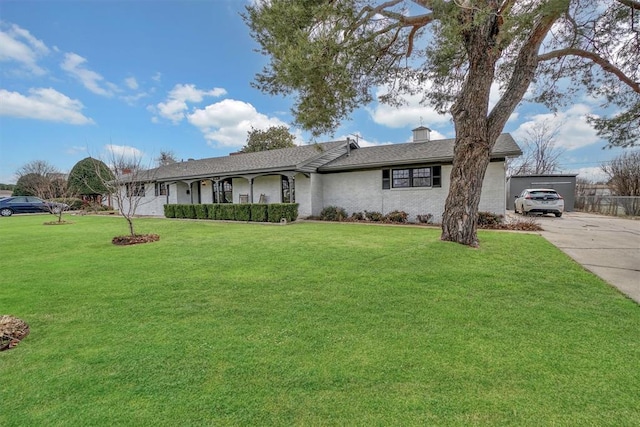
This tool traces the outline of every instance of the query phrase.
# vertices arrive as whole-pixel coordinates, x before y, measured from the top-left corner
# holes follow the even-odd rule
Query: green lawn
[[[124,219],[111,217],[69,216],[72,225],[44,226],[45,215],[0,218],[0,314],[12,314],[30,323],[31,333],[15,350],[0,352],[0,426],[58,426],[346,425],[600,425],[623,426],[640,425],[640,307],[579,266],[538,235],[480,231],[480,250],[439,241],[439,229],[320,223],[280,225],[242,224],[152,219],[137,220],[138,232],[160,234],[160,242],[124,247],[112,246],[110,238],[127,232]]]

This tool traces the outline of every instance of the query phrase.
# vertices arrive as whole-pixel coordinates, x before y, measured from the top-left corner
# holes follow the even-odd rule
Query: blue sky
[[[60,1],[0,0],[0,182],[13,183],[18,167],[34,160],[45,160],[63,171],[69,171],[76,162],[88,156],[106,158],[108,151],[135,153],[150,165],[161,151],[172,151],[178,159],[222,156],[237,150],[246,143],[247,130],[291,123],[290,99],[265,95],[249,85],[268,60],[255,51],[257,47],[239,15],[247,2],[240,0],[155,1]],[[521,143],[526,128],[543,119],[564,123],[556,145],[566,150],[560,161],[562,171],[594,179],[602,178],[598,165],[622,153],[622,149],[602,150],[606,142],[599,139],[584,120],[585,113],[598,113],[596,102],[586,97],[578,99],[555,116],[541,106],[524,103],[514,114],[505,129]],[[411,138],[411,129],[422,124],[431,127],[433,138],[454,137],[454,130],[449,117],[437,115],[432,109],[418,105],[418,98],[407,98],[408,106],[401,108],[391,108],[377,103],[361,108],[331,136],[322,139],[342,138],[350,134],[361,134],[361,145],[403,143]],[[309,135],[291,128],[301,144],[309,140]]]

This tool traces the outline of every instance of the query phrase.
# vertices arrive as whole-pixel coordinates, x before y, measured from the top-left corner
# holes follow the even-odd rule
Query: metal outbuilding
[[[546,175],[522,175],[509,177],[507,181],[507,198],[506,202],[507,209],[513,209],[515,199],[524,189],[531,188],[551,188],[556,190],[559,194],[563,196],[565,203],[565,211],[570,212],[574,211],[575,199],[575,191],[577,174],[550,174]]]

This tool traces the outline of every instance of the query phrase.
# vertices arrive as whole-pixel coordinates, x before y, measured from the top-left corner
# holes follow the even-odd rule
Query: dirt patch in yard
[[[130,245],[146,243],[154,242],[159,240],[160,236],[156,234],[146,234],[142,235],[133,235],[117,236],[112,239],[112,243],[115,245]]]
[[[29,333],[30,329],[27,323],[20,319],[9,315],[0,315],[0,351],[8,350],[13,348],[19,344]]]

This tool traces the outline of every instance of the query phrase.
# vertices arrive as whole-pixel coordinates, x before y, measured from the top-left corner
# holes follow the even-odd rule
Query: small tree
[[[177,161],[174,152],[166,150],[162,150],[156,159],[157,166],[164,166],[178,162]]]
[[[41,160],[35,160],[28,163],[19,168],[16,174],[20,177],[31,174],[42,176],[48,176],[52,174],[59,173],[56,167],[45,161]]]
[[[522,158],[507,166],[511,175],[536,175],[551,174],[559,170],[558,159],[565,151],[556,147],[556,141],[561,125],[561,124],[554,125],[547,120],[536,123],[531,128],[526,131],[526,135],[523,141],[524,145]]]
[[[105,188],[107,193],[111,195],[114,206],[127,222],[129,231],[129,238],[145,237],[136,235],[133,219],[139,206],[147,202],[145,198],[146,191],[145,184],[149,183],[154,181],[155,169],[145,170],[142,166],[142,157],[136,155],[128,156],[124,154],[117,154],[112,149],[109,153],[106,163],[110,164],[112,169],[108,169],[101,168],[99,163],[94,163],[94,171],[97,178],[99,188]]]
[[[12,194],[15,196],[36,196],[36,188],[40,187],[46,179],[44,176],[34,173],[29,173],[19,177],[16,184]]]
[[[602,165],[601,168],[609,179],[609,185],[614,194],[618,196],[627,196],[622,199],[621,203],[624,207],[627,215],[640,215],[640,151],[634,151],[625,153],[617,157],[607,164]]]
[[[53,200],[54,199],[68,199],[74,196],[73,190],[68,186],[64,175],[60,172],[52,165],[44,161],[39,160],[28,163],[20,168],[17,172],[19,177],[14,195],[36,196],[47,201],[46,207],[50,213],[56,215],[59,223],[62,223],[62,215],[64,211],[64,205]]]
[[[240,151],[245,153],[264,151],[283,148],[295,147],[295,136],[291,134],[286,126],[282,125],[283,126],[274,126],[264,130],[252,128],[247,135],[247,143]]]
[[[18,196],[37,196],[37,189],[42,187],[48,185],[48,181],[52,179],[55,175],[59,173],[56,167],[43,160],[36,160],[27,163],[19,168],[16,172],[18,179],[16,186],[13,191],[13,195]],[[58,197],[57,194],[51,197]]]
[[[36,196],[49,201],[47,205],[49,212],[57,217],[57,222],[62,224],[63,220],[62,217],[66,207],[63,203],[76,196],[72,188],[71,189],[61,173],[51,174],[48,180],[43,181],[41,186],[36,189]],[[58,199],[60,201],[52,200],[54,199]]]

